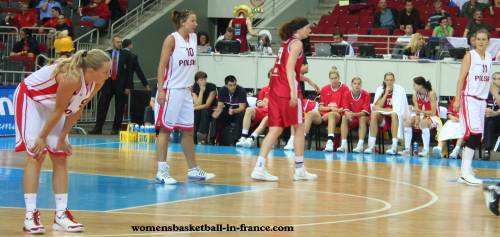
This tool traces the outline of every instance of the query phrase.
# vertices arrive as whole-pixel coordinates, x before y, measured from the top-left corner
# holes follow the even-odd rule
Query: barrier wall
[[[434,89],[440,96],[454,96],[460,68],[460,62],[451,62],[420,60],[421,61],[407,60],[374,59],[352,58],[340,58],[308,57],[309,72],[305,75],[314,81],[321,87],[329,83],[328,72],[332,66],[336,66],[341,74],[341,79],[344,83],[349,82],[355,76],[360,76],[363,80],[363,88],[373,93],[383,80],[383,75],[387,72],[393,72],[396,76],[396,83],[405,87],[408,94],[412,94],[412,79],[417,76],[422,76],[431,81]],[[230,74],[236,76],[239,85],[249,88],[260,88],[268,84],[267,73],[270,68],[274,65],[275,56],[247,55],[212,55],[207,54],[198,56],[198,69],[207,72],[209,81],[214,83],[218,86],[224,85],[224,77]],[[493,72],[500,71],[500,64],[497,63],[493,65]],[[308,85],[305,89],[312,90]]]
[[[13,97],[16,87],[14,86],[0,86],[0,137],[5,136],[14,136],[15,134],[14,109]]]

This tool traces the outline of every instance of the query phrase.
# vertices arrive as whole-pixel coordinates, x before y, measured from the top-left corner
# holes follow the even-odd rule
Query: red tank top
[[[429,93],[422,94],[417,92],[416,95],[418,107],[419,110],[426,111],[430,111],[432,110],[431,105],[430,97]],[[436,112],[437,114],[437,111]]]
[[[240,52],[244,52],[248,51],[247,38],[248,29],[247,26],[246,22],[246,18],[234,18],[231,25],[234,29],[234,36],[236,40],[240,41]]]
[[[392,95],[394,94],[390,93],[392,94],[388,94],[384,103],[383,108],[387,108],[390,109],[388,108],[392,109]]]
[[[287,41],[283,42],[279,50],[275,63],[271,76],[270,83],[269,83],[271,94],[277,96],[285,98],[290,98],[290,89],[297,90],[297,94],[298,98],[302,98],[302,93],[300,87],[300,79],[301,73],[300,73],[302,65],[303,65],[304,57],[303,51],[302,50],[296,62],[294,67],[295,75],[294,88],[290,88],[288,82],[286,71],[286,67],[290,54],[290,43],[300,40],[292,36]]]

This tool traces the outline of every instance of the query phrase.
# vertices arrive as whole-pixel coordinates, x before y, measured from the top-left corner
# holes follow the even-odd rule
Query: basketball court
[[[117,138],[87,137],[72,137],[73,155],[69,163],[70,178],[69,195],[69,206],[78,222],[85,224],[85,232],[76,234],[53,232],[51,226],[55,206],[51,186],[51,169],[50,158],[46,160],[41,176],[37,204],[41,211],[41,219],[47,230],[46,236],[219,236],[345,236],[497,236],[500,231],[500,219],[492,214],[485,208],[481,188],[462,185],[456,182],[460,160],[417,158],[394,156],[306,151],[306,167],[320,176],[316,182],[293,182],[293,152],[274,150],[268,166],[269,170],[280,178],[278,183],[255,182],[249,177],[259,150],[230,147],[197,146],[198,163],[205,169],[216,174],[217,178],[205,183],[186,183],[186,166],[179,143],[170,145],[169,161],[173,177],[180,181],[177,185],[156,184],[153,180],[156,169],[155,144],[120,143]],[[22,186],[23,164],[23,153],[13,153],[14,138],[0,138],[0,147],[3,155],[0,164],[0,217],[1,229],[0,236],[22,236],[22,221],[25,213]],[[173,225],[192,225],[277,226],[293,226],[292,232],[170,232],[134,231],[132,226],[166,226]],[[477,167],[476,174],[488,183],[500,182],[500,163],[494,162],[474,161],[473,167]]]

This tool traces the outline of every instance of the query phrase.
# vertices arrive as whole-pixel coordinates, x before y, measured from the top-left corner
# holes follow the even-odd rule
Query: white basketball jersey
[[[23,82],[26,86],[28,96],[35,101],[46,106],[51,108],[55,108],[57,88],[58,88],[58,84],[55,78],[52,74],[58,64],[53,64],[55,65],[46,66],[35,72],[26,78]],[[95,83],[91,83],[88,85],[86,85],[84,79],[83,72],[81,72],[81,87],[79,91],[74,94],[71,98],[65,112],[67,116],[76,112],[80,109],[81,104],[85,103],[90,96],[95,87]]]
[[[470,96],[477,97],[481,99],[486,99],[488,96],[491,84],[491,74],[492,60],[491,55],[486,51],[484,61],[480,56],[474,49],[470,51],[471,58],[471,62],[467,78],[465,84],[464,95]]]
[[[164,88],[170,88],[168,89],[177,88],[186,88],[191,87],[194,81],[194,76],[197,70],[196,65],[197,41],[197,36],[194,32],[189,34],[189,40],[187,41],[177,32],[170,34],[174,37],[175,41],[174,49],[167,65],[165,73]]]

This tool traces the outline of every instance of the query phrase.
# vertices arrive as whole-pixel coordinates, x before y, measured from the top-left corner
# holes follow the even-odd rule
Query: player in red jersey
[[[412,97],[413,103],[413,110],[411,116],[406,118],[404,125],[405,126],[404,131],[405,149],[399,154],[408,156],[412,154],[411,148],[413,132],[413,128],[420,129],[423,143],[423,150],[417,154],[420,156],[425,157],[429,155],[430,131],[431,128],[436,128],[438,123],[440,124],[441,122],[437,112],[438,100],[436,93],[432,89],[432,84],[423,77],[420,76],[413,79],[414,85],[413,85],[415,93]]]
[[[366,135],[369,118],[368,120],[371,111],[370,98],[370,94],[365,90],[361,89],[362,81],[360,77],[354,77],[351,82],[352,90],[345,92],[342,98],[342,103],[341,107],[343,108],[344,114],[342,117],[341,130],[341,146],[336,150],[342,152],[347,151],[347,139],[349,127],[354,128],[358,128],[358,137],[359,137],[357,146],[353,150],[353,152],[359,153],[363,152],[364,139]]]
[[[266,159],[274,144],[283,131],[285,127],[293,126],[295,130],[294,140],[295,148],[295,167],[294,180],[315,180],[318,176],[307,172],[303,164],[304,144],[304,135],[303,114],[301,102],[302,94],[299,85],[301,78],[301,69],[304,57],[303,46],[301,40],[307,38],[311,31],[308,20],[302,17],[298,17],[287,22],[280,27],[279,31],[281,39],[284,41],[281,46],[273,70],[269,86],[271,91],[269,99],[269,112],[268,116],[269,130],[262,144],[259,156],[254,169],[251,175],[252,179],[268,181],[278,181],[278,177],[272,175],[266,170],[265,165]]]
[[[236,146],[249,148],[254,147],[257,139],[260,134],[267,128],[268,122],[268,107],[269,95],[270,91],[269,86],[266,86],[261,89],[258,94],[257,99],[256,108],[246,108],[245,113],[243,120],[242,131],[242,136],[236,144]],[[249,137],[248,133],[250,128],[257,126],[253,132]],[[272,68],[268,73],[268,78],[270,79],[272,71]]]
[[[320,105],[319,112],[321,116],[318,118],[313,118],[313,123],[317,124],[323,122],[327,122],[328,139],[324,151],[333,151],[334,147],[334,132],[335,128],[340,121],[342,114],[343,110],[341,105],[342,103],[342,98],[344,94],[349,91],[348,87],[340,82],[340,76],[337,69],[334,65],[329,73],[330,84],[323,87],[320,92]]]

